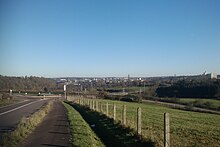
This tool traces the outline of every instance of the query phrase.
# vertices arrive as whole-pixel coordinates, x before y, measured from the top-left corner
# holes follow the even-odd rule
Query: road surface
[[[18,147],[47,147],[51,146],[56,147],[69,147],[70,145],[70,135],[69,124],[65,108],[64,107],[61,103],[60,101],[55,101],[53,105],[52,109],[49,113],[45,118],[41,124],[37,127],[31,135],[17,146]]]
[[[18,123],[19,123],[22,118],[30,115],[37,111],[43,105],[48,101],[50,100],[48,99],[28,99],[27,97],[27,99],[23,101],[12,105],[1,107],[0,108],[0,142],[2,139],[2,135],[7,132],[14,130],[14,129]]]

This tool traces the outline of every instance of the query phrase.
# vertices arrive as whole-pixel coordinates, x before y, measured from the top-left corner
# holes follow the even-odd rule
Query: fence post
[[[95,105],[95,101],[93,99],[92,104],[92,108],[94,111]]]
[[[116,120],[116,104],[113,104],[113,119]]]
[[[103,113],[103,106],[101,102],[100,105],[100,112]]]
[[[92,104],[90,99],[89,101],[89,106],[91,110],[92,108]]]
[[[170,147],[170,120],[169,113],[164,113],[164,147]]]
[[[96,101],[96,111],[99,111],[98,105],[98,101]]]
[[[108,116],[108,102],[106,102],[106,116]]]
[[[123,124],[126,125],[126,105],[123,105],[123,118],[122,121],[123,119]]]
[[[141,108],[139,106],[137,109],[137,130],[138,134],[141,134]]]

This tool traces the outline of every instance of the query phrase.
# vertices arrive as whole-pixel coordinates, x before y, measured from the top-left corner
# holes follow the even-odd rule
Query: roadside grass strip
[[[63,104],[67,110],[68,114],[68,118],[70,123],[71,135],[72,139],[71,142],[72,146],[77,146],[77,147],[81,146],[86,147],[103,147],[105,146],[95,133],[94,133],[90,127],[82,117],[73,107],[68,104],[64,102],[63,103]]]
[[[24,117],[22,118],[20,123],[17,126],[14,131],[7,133],[3,135],[3,140],[1,144],[0,142],[0,146],[5,147],[15,147],[15,146],[26,138],[32,133],[39,123],[41,123],[44,117],[48,114],[52,107],[52,102],[50,101],[39,110],[35,112],[35,113],[28,117]]]
[[[16,103],[21,102],[19,100],[15,100],[5,99],[1,99],[0,102],[0,107],[6,106]]]

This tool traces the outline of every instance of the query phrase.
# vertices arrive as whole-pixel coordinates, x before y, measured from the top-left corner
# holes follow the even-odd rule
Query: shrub
[[[3,93],[2,98],[3,99],[12,99],[12,96],[11,95],[7,93]]]

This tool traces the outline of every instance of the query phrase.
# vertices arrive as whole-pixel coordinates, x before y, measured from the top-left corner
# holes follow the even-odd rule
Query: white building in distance
[[[210,74],[206,74],[207,78],[212,79],[217,79],[217,74],[215,73],[208,73]]]

